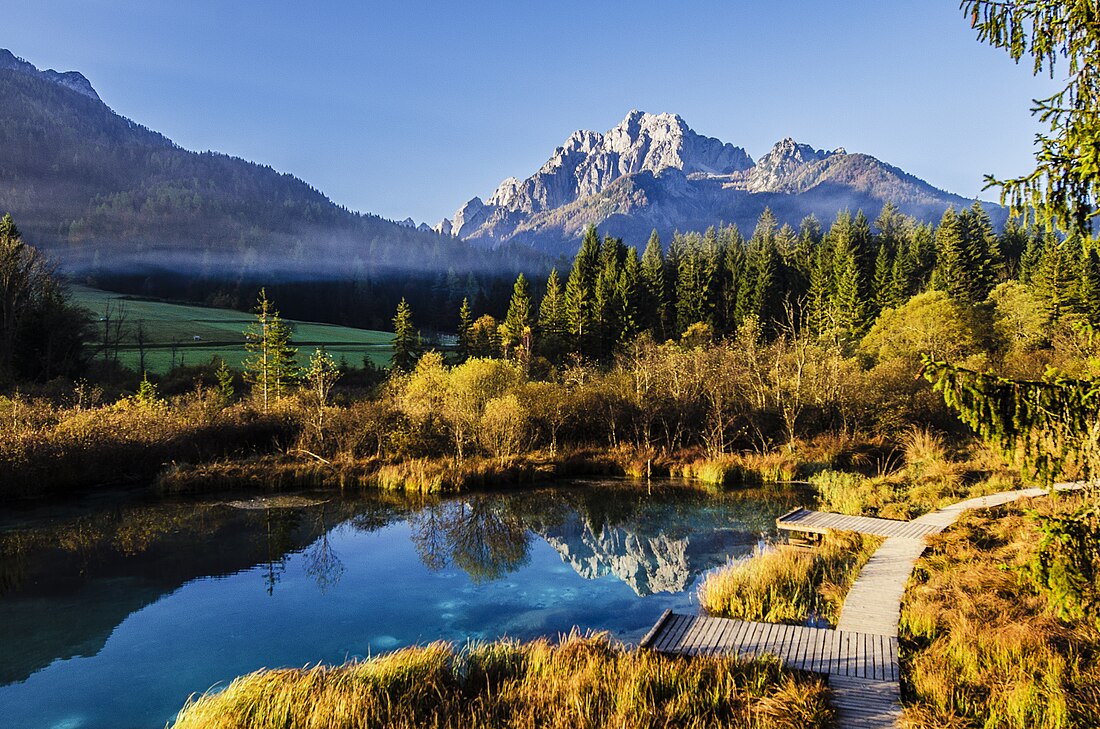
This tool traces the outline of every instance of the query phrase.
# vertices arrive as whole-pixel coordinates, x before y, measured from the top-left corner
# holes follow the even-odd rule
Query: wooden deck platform
[[[788,667],[800,670],[868,680],[896,682],[898,678],[897,637],[857,632],[676,614],[666,611],[639,645],[663,653],[689,655],[735,655],[746,658],[767,654],[775,655]]]
[[[824,534],[832,530],[857,532],[863,534],[885,537],[895,537],[918,539],[942,531],[946,526],[931,522],[903,521],[871,517],[855,516],[815,511],[799,508],[780,516],[776,521],[777,527],[782,530],[806,533]]]
[[[639,645],[663,653],[687,655],[737,655],[746,658],[766,654],[776,655],[789,668],[827,674],[837,713],[837,725],[845,729],[879,729],[896,726],[902,715],[900,700],[897,631],[904,588],[915,563],[925,549],[925,537],[948,528],[966,509],[985,508],[1048,493],[1045,489],[1032,488],[998,493],[959,502],[909,522],[865,517],[855,517],[797,509],[777,519],[777,526],[784,530],[822,534],[835,529],[887,537],[849,590],[836,630],[676,614],[666,610]],[[1053,486],[1058,491],[1081,489],[1082,483],[1064,483]]]

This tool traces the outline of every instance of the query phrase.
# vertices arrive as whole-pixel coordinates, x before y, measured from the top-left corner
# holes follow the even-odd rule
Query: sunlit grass
[[[382,657],[336,666],[261,671],[235,680],[223,690],[191,699],[176,718],[175,729],[328,729],[437,727],[441,728],[538,727],[569,729],[576,727],[739,727],[810,728],[827,726],[831,716],[823,679],[782,670],[775,661],[745,662],[733,658],[669,657],[646,651],[628,651],[602,635],[584,638],[573,634],[556,647],[544,639],[528,643],[501,641],[456,651],[445,642],[406,649]]]
[[[952,529],[932,539],[931,548],[918,564],[904,601],[901,625],[903,676],[907,681],[906,725],[915,728],[949,727],[1030,728],[1096,728],[1100,723],[1100,632],[1088,625],[1063,622],[1054,617],[1047,601],[1016,567],[1028,563],[1041,539],[1036,524],[1023,513],[1026,508],[1046,513],[1068,509],[1076,499],[1041,499],[997,509],[967,512]]]
[[[836,624],[848,588],[882,540],[852,533],[833,532],[825,536],[821,544],[807,550],[785,546],[759,551],[749,558],[732,563],[708,575],[699,590],[700,604],[710,615],[759,621],[801,623],[814,616]]]

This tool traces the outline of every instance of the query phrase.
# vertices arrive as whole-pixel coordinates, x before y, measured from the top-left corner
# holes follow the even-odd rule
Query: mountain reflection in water
[[[164,726],[164,713],[180,706],[188,693],[255,668],[344,658],[435,639],[457,640],[554,635],[576,626],[610,630],[621,639],[636,639],[664,607],[690,607],[696,577],[729,558],[749,553],[760,539],[774,534],[774,518],[791,507],[796,496],[767,490],[717,494],[670,484],[646,486],[613,481],[440,499],[381,493],[353,495],[324,492],[250,500],[98,500],[75,507],[33,509],[0,516],[0,706],[31,706],[45,690],[54,702],[81,704],[80,693],[56,684],[107,685],[124,649],[152,652],[148,690],[162,695],[133,698],[134,708],[89,709],[81,726]],[[195,631],[197,638],[161,645],[168,632]],[[28,709],[19,726],[54,726]]]

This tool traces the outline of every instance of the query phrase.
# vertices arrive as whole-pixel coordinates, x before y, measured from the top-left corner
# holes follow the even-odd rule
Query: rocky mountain
[[[15,56],[8,49],[0,49],[0,70],[7,70],[35,77],[63,86],[95,100],[99,102],[100,98],[87,78],[77,71],[59,72],[52,69],[41,71],[28,62]]]
[[[743,148],[695,133],[678,115],[633,111],[618,125],[605,133],[575,131],[535,174],[523,180],[511,177],[503,181],[487,200],[475,197],[435,227],[440,232],[493,248],[509,241],[526,243],[549,253],[572,253],[586,226],[596,224],[600,230],[641,246],[654,228],[665,238],[674,231],[699,230],[722,223],[736,223],[748,234],[765,208],[770,207],[780,221],[796,225],[809,213],[827,224],[841,208],[861,209],[873,219],[888,199],[906,213],[925,220],[938,220],[947,206],[969,206],[973,201],[935,188],[916,177],[865,154],[849,154],[842,148],[825,152],[786,137],[756,163]]]

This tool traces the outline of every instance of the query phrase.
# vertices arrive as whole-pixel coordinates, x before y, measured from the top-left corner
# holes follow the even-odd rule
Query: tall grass
[[[708,575],[699,590],[700,605],[711,615],[760,621],[802,623],[811,618],[819,618],[834,624],[838,619],[848,588],[882,540],[853,533],[833,532],[825,536],[821,544],[809,550],[783,546],[755,553],[751,558],[732,563]]]
[[[1100,631],[1088,624],[1063,622],[1054,617],[1046,598],[1034,589],[1018,569],[1035,555],[1040,536],[1035,523],[1023,513],[1028,508],[1044,513],[1069,513],[1076,499],[1038,499],[1025,504],[965,514],[951,530],[932,539],[931,549],[918,563],[903,605],[901,625],[903,676],[908,676],[909,705],[906,709],[906,725],[911,728],[958,727],[1082,729],[1100,727]]]
[[[774,662],[744,662],[730,658],[672,658],[645,651],[627,651],[604,636],[580,637],[573,634],[556,647],[544,640],[527,643],[501,641],[456,651],[448,644],[436,643],[346,665],[262,671],[236,679],[222,691],[191,698],[179,714],[174,729],[330,729],[435,727],[441,729],[619,727],[749,727],[800,728],[826,727],[831,719],[824,682],[819,678],[784,671]]]

